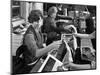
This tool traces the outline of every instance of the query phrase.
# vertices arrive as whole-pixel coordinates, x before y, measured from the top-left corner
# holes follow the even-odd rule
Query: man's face
[[[82,48],[82,54],[86,56],[87,60],[91,60],[91,61],[95,60],[95,50],[91,48]]]
[[[56,12],[51,15],[53,16],[51,17],[56,18]]]
[[[37,29],[38,29],[39,27],[40,29],[43,24],[43,20],[40,16],[40,20],[36,22],[33,23],[35,24],[32,24],[33,27]]]
[[[38,23],[39,25],[39,29],[43,24],[43,20],[40,16],[40,19]]]

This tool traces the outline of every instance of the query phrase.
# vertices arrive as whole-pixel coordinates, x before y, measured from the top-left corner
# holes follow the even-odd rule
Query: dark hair
[[[57,4],[57,7],[62,6],[62,4]]]
[[[32,23],[40,20],[40,17],[43,18],[43,16],[40,10],[32,10],[29,15],[28,19],[29,23]]]

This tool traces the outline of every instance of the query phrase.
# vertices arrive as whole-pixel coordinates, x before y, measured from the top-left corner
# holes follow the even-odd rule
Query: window
[[[21,9],[20,5],[20,1],[12,1],[12,16],[11,14],[12,19],[16,20],[20,18],[21,16],[21,10],[19,9]]]

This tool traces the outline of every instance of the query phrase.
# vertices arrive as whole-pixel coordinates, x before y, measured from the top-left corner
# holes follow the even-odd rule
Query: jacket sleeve
[[[25,38],[25,44],[28,48],[28,50],[33,54],[31,55],[36,55],[36,51],[38,48],[38,46],[36,44],[36,40],[34,39],[34,35],[30,34],[27,34]]]
[[[50,21],[50,25],[53,30],[58,33],[62,32],[66,32],[68,31],[63,28],[61,28],[57,27],[55,22],[54,21]]]

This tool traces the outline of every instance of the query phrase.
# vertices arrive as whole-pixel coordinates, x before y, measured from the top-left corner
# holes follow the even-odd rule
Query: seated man
[[[48,45],[54,41],[60,39],[58,40],[62,39],[60,37],[61,32],[66,32],[67,34],[68,30],[67,30],[62,27],[57,27],[55,17],[56,19],[57,9],[56,7],[51,7],[48,11],[48,16],[45,21],[44,28],[45,26],[45,31],[47,34],[47,40],[46,44]]]
[[[25,66],[19,69],[20,73],[30,73],[30,71],[37,63],[39,59],[45,55],[50,51],[53,49],[57,49],[58,51],[58,49],[62,43],[61,41],[57,42],[57,41],[52,43],[45,47],[43,47],[43,39],[41,31],[40,32],[41,28],[43,19],[43,16],[40,10],[32,10],[29,15],[28,20],[30,25],[25,33],[23,37],[23,42],[22,46],[25,46],[25,49],[23,49],[23,54],[22,59],[23,57],[24,63],[22,63],[26,65]]]

